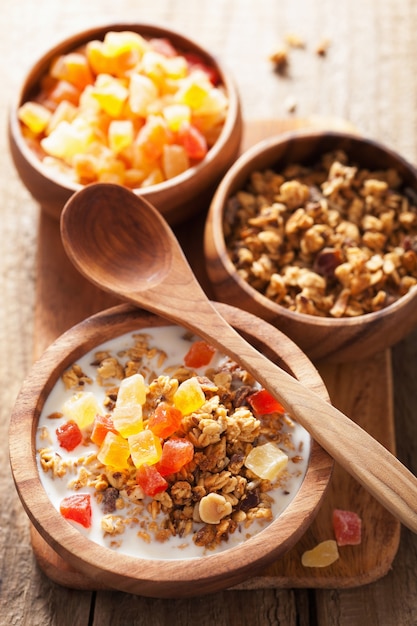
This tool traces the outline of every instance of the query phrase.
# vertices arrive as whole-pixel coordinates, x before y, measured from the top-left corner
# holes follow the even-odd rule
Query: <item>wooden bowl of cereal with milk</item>
[[[405,337],[417,324],[417,173],[414,167],[393,150],[370,139],[342,132],[300,132],[268,138],[244,153],[225,175],[212,201],[206,224],[205,247],[208,274],[217,299],[245,309],[272,323],[294,341],[313,360],[349,361],[370,356],[393,345]]]
[[[156,25],[139,23],[115,23],[80,31],[48,49],[28,70],[9,115],[9,142],[14,163],[23,183],[46,212],[58,219],[65,203],[75,191],[93,182],[110,182],[122,185],[144,196],[157,207],[172,225],[205,208],[218,182],[239,154],[242,129],[240,100],[233,78],[223,63],[197,42],[176,31]]]
[[[18,396],[11,419],[10,436],[11,467],[19,496],[32,523],[48,545],[91,585],[152,597],[196,596],[228,588],[256,575],[292,547],[311,523],[329,484],[333,461],[249,374],[188,331],[131,305],[120,305],[85,320],[57,339],[33,367]],[[217,304],[220,313],[241,334],[277,364],[328,401],[327,389],[313,365],[295,344],[268,323],[229,305]]]

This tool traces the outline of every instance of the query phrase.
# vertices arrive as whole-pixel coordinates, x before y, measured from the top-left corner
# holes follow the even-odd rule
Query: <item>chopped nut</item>
[[[199,516],[202,521],[208,524],[218,524],[221,520],[232,512],[232,505],[227,501],[223,495],[216,493],[210,493],[200,500],[199,509]]]

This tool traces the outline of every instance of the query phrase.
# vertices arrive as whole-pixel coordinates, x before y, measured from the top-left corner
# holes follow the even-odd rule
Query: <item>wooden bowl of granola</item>
[[[151,597],[195,596],[231,587],[257,574],[296,543],[313,519],[329,483],[333,461],[307,433],[260,391],[250,376],[178,327],[154,315],[128,305],[121,305],[87,319],[61,336],[34,365],[19,394],[10,421],[10,460],[16,487],[27,514],[44,541],[77,575],[77,586],[109,588]],[[255,346],[326,400],[329,396],[316,369],[296,345],[275,328],[244,311],[218,303],[220,313]],[[199,384],[200,408],[187,404],[196,400],[189,386]],[[270,464],[265,464],[265,454],[258,455],[262,445],[268,445]],[[126,431],[142,420],[142,429]]]
[[[415,168],[394,151],[370,139],[347,133],[330,132],[296,132],[273,137],[261,142],[242,155],[224,177],[213,199],[206,222],[205,249],[207,268],[216,299],[243,308],[270,322],[294,341],[313,360],[349,361],[367,357],[393,345],[405,337],[417,324],[417,174]]]
[[[10,112],[9,123],[9,141],[13,160],[23,183],[45,211],[57,219],[68,197],[84,185],[94,182],[111,182],[124,185],[143,195],[156,206],[172,225],[206,207],[218,182],[238,155],[242,131],[241,108],[238,94],[233,78],[225,65],[197,43],[179,33],[156,25],[137,23],[117,23],[85,30],[67,38],[51,48],[29,69]]]

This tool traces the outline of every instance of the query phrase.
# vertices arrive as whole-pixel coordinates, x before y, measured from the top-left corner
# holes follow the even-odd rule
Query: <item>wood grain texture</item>
[[[27,517],[19,503],[8,467],[7,435],[11,408],[21,383],[32,362],[33,349],[45,348],[49,332],[34,335],[34,314],[37,265],[35,257],[39,241],[46,247],[43,256],[47,257],[50,231],[43,222],[38,240],[38,207],[20,183],[8,153],[6,123],[9,102],[14,98],[25,70],[48,46],[81,28],[123,18],[166,24],[194,36],[229,63],[241,95],[245,122],[277,118],[295,119],[287,104],[295,105],[296,118],[329,117],[349,119],[359,131],[386,143],[417,164],[417,40],[417,4],[412,0],[343,0],[337,4],[332,0],[257,0],[255,12],[253,0],[161,0],[146,3],[142,0],[72,0],[70,4],[48,0],[38,3],[23,0],[5,5],[0,26],[0,52],[7,61],[0,64],[2,95],[0,99],[0,186],[2,193],[0,229],[0,286],[2,297],[0,309],[0,342],[4,351],[0,364],[2,384],[0,409],[1,493],[0,527],[1,573],[0,613],[5,623],[33,626],[88,624],[104,626],[183,626],[197,623],[224,626],[263,626],[280,623],[289,626],[350,626],[354,624],[415,626],[417,603],[417,537],[403,528],[399,549],[387,573],[374,583],[355,587],[312,590],[300,589],[261,589],[224,592],[196,600],[158,601],[116,592],[78,592],[56,585],[39,571],[31,547]],[[413,333],[392,350],[397,455],[417,473],[417,385],[417,333]],[[102,295],[89,286],[78,283],[74,272],[64,265],[57,276],[53,275],[53,257],[43,261],[50,273],[51,284],[75,294],[64,315],[53,293],[43,293],[48,314],[41,324],[35,319],[35,329],[41,325],[55,337],[65,323],[79,321],[80,302],[87,303],[88,313],[102,308]],[[289,69],[284,77],[273,72],[268,58],[290,31],[300,35],[305,43],[304,49],[289,49]],[[385,432],[387,411],[385,376],[368,387],[379,430]],[[368,556],[370,564],[379,563],[380,552],[392,554],[392,542],[384,536],[377,554]],[[315,47],[325,38],[331,43],[324,58],[316,55]],[[198,241],[191,242],[186,229],[180,234],[198,251]],[[359,408],[359,398],[354,396],[344,398]],[[322,519],[317,532],[326,534]],[[349,488],[341,483],[341,493]]]

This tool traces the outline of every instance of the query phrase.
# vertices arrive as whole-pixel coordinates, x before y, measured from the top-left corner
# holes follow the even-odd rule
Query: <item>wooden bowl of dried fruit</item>
[[[21,180],[46,212],[58,218],[65,203],[76,189],[93,182],[111,182],[124,185],[143,195],[156,206],[172,225],[206,207],[219,180],[238,155],[242,130],[240,101],[233,79],[223,64],[197,43],[174,31],[154,25],[123,23],[88,29],[64,40],[47,51],[28,71],[10,115],[9,134],[12,156]]]
[[[10,458],[15,484],[26,512],[43,539],[77,574],[77,586],[117,589],[140,595],[158,597],[196,596],[231,587],[255,575],[294,545],[313,520],[329,483],[333,460],[248,374],[186,330],[132,306],[122,305],[93,316],[62,335],[35,364],[19,393],[10,422]],[[327,391],[316,369],[296,345],[275,328],[244,311],[218,303],[219,312],[257,348],[327,401]]]
[[[205,247],[207,270],[217,299],[245,309],[272,323],[299,345],[312,360],[349,361],[370,356],[393,345],[405,337],[417,324],[417,174],[415,168],[393,150],[370,139],[351,134],[330,132],[298,132],[272,137],[258,144],[241,156],[224,177],[212,201],[206,224]]]

